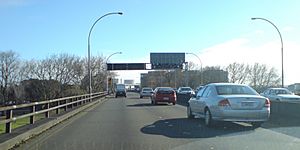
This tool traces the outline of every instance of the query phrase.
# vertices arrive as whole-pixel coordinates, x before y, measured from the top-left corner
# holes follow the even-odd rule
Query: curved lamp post
[[[269,23],[274,27],[275,27],[279,35],[281,42],[281,64],[282,74],[281,72],[282,76],[282,87],[284,87],[284,72],[283,57],[283,42],[281,34],[279,30],[276,26],[275,24],[268,20],[264,18],[251,18],[252,20],[256,20],[256,19],[265,21]]]
[[[97,22],[103,18],[110,15],[121,15],[124,13],[120,12],[110,12],[112,13],[108,13],[102,16],[95,21],[91,27],[89,31],[88,38],[88,66],[89,82],[89,94],[93,93],[92,92],[92,87],[91,83],[92,79],[92,75],[90,65],[91,67],[90,60],[90,37],[93,29]]]
[[[112,54],[108,57],[107,56],[106,63],[106,71],[107,69],[107,63],[110,57],[116,54],[122,54],[122,52],[116,52]],[[108,85],[108,76],[107,74],[106,83],[106,90],[109,94]]]
[[[192,53],[187,53],[185,54],[189,54],[193,55],[198,58],[199,61],[201,66],[200,65],[201,78],[200,79],[202,85],[202,62],[200,58],[200,56],[199,58],[196,54]]]

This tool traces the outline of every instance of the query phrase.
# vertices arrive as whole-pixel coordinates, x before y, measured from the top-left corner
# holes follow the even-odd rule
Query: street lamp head
[[[117,54],[122,54],[122,52],[117,52]]]
[[[251,20],[254,20],[258,18],[256,18],[251,18]]]
[[[119,12],[116,14],[123,15],[123,13],[121,12]]]

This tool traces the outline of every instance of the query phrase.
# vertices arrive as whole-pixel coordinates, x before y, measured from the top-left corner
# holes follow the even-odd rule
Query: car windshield
[[[171,88],[159,88],[158,91],[173,91],[173,89]]]
[[[146,92],[152,91],[152,89],[150,88],[145,88],[141,91]]]
[[[254,90],[247,86],[235,85],[224,85],[220,86],[216,86],[216,88],[218,95],[258,95],[258,93],[254,91]]]
[[[282,94],[286,95],[290,95],[293,93],[286,89],[277,89],[279,90],[275,90],[275,94],[277,95]]]
[[[189,88],[181,88],[181,91],[191,91],[193,89]]]

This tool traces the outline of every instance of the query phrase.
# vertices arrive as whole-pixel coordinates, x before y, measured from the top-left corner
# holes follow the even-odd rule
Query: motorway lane
[[[111,98],[103,104],[95,106],[95,108],[83,112],[76,116],[53,128],[41,135],[36,137],[21,145],[18,149],[26,150],[35,149],[51,150],[55,149],[60,150],[65,149],[80,150],[101,149],[108,150],[113,149],[118,150],[123,149],[134,150],[151,149],[155,150],[162,149],[162,150],[169,149],[219,149],[223,150],[248,149],[270,149],[274,150],[279,149],[300,149],[300,139],[296,137],[285,134],[268,129],[262,128],[253,129],[250,125],[238,123],[223,123],[218,125],[213,128],[207,128],[201,119],[187,119],[185,106],[178,105],[159,105],[155,106],[150,104],[150,98],[140,99],[138,95],[133,93],[128,93],[128,98]]]

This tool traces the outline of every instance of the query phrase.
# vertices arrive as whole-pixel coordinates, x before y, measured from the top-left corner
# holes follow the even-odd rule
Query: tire
[[[187,117],[190,119],[194,119],[195,117],[192,113],[192,111],[189,105],[187,107]]]
[[[140,98],[143,98],[143,96],[140,96]]]
[[[177,103],[173,102],[172,104],[175,105]]]
[[[114,97],[117,98],[117,95]]]
[[[206,109],[205,110],[205,119],[204,117],[205,126],[210,127],[212,127],[213,122],[210,110],[208,108]]]
[[[251,123],[254,128],[258,128],[262,126],[261,125],[264,123],[262,122],[251,122]]]

